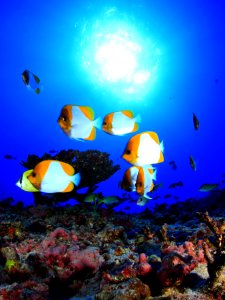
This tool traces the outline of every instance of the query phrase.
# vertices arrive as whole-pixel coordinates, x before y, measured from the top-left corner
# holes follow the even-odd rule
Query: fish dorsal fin
[[[69,175],[70,176],[74,175],[75,171],[73,167],[70,165],[66,163],[62,162],[60,162],[60,164],[65,173]]]
[[[87,140],[94,140],[96,136],[96,131],[95,127],[92,127],[92,129],[89,136],[86,138],[84,139]]]
[[[66,188],[66,189],[62,191],[64,192],[70,192],[74,189],[74,185],[71,181]]]
[[[92,108],[88,106],[79,106],[79,107],[81,111],[89,120],[93,120],[94,118],[94,112]]]
[[[133,112],[129,110],[123,110],[122,113],[126,116],[130,118],[133,118],[134,116]]]
[[[138,131],[137,130],[139,129],[139,125],[136,123],[135,122],[132,132]]]
[[[157,133],[153,132],[148,132],[148,133],[153,140],[158,144],[160,144],[159,139]]]

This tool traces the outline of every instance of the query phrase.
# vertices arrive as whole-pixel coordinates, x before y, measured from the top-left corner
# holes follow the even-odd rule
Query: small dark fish
[[[203,184],[199,189],[199,191],[203,192],[207,192],[217,188],[219,185],[217,184]]]
[[[174,170],[178,169],[177,168],[176,164],[174,160],[173,160],[169,162],[169,164],[172,168]]]
[[[193,122],[195,130],[197,130],[199,127],[199,121],[195,114],[193,112]]]
[[[180,181],[170,184],[168,188],[169,188],[169,189],[183,186],[183,182],[181,181]]]
[[[189,158],[190,165],[193,170],[196,171],[196,165],[195,161],[191,155]]]
[[[175,195],[173,198],[176,200],[180,199],[178,198],[180,197]]]
[[[165,197],[163,198],[167,199],[172,197],[172,195],[171,194],[167,194],[163,196]]]
[[[49,153],[53,154],[59,152],[57,150],[51,149],[53,150],[49,150]]]
[[[24,70],[22,74],[22,79],[23,81],[26,86],[32,88],[38,95],[40,92],[40,88],[39,83],[40,85],[40,81],[39,77],[30,71],[28,70]]]
[[[152,192],[156,191],[161,187],[163,186],[162,183],[158,183],[160,184],[155,184],[152,190]]]
[[[16,160],[16,157],[9,154],[5,154],[4,157],[6,159],[12,160]]]

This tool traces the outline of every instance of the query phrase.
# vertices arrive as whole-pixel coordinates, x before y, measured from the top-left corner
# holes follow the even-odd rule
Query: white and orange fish
[[[113,112],[108,114],[103,118],[102,129],[104,131],[109,134],[114,135],[122,135],[137,131],[139,127],[137,124],[141,122],[141,118],[138,114],[135,118],[133,112],[129,110],[123,110],[121,111]]]
[[[123,178],[120,184],[120,187],[125,190],[128,191],[136,191],[136,183],[138,174],[140,167],[136,166],[133,166],[129,168],[124,172]]]
[[[150,169],[152,168],[140,167],[136,181],[136,192],[141,196],[148,199],[153,199],[146,194],[153,190],[154,186],[153,180],[156,180],[156,170]]]
[[[92,108],[88,106],[66,105],[62,108],[60,115],[58,119],[58,123],[61,128],[66,135],[73,139],[81,140],[94,140],[96,136],[96,131],[95,127],[100,129],[102,124],[102,118],[98,118],[94,120],[94,112]]]
[[[55,193],[70,192],[74,189],[74,185],[78,185],[80,181],[80,174],[75,172],[74,168],[70,165],[64,162],[59,161],[55,160],[44,160],[36,165],[34,169],[24,172],[20,179],[16,184],[17,186],[26,191],[34,192]]]
[[[164,149],[163,142],[160,143],[159,140],[158,135],[154,132],[147,131],[135,135],[135,136],[131,137],[126,146],[123,154],[122,157],[124,159],[130,163],[134,165],[141,166],[156,164],[164,161],[164,158],[163,153]]]
[[[143,196],[148,199],[152,199],[146,194],[151,191],[153,191],[152,190],[154,186],[153,180],[156,180],[156,170],[148,167],[142,168],[144,167],[136,166],[132,166],[125,171],[121,184],[120,183],[121,188],[127,191],[135,191],[141,196]]]

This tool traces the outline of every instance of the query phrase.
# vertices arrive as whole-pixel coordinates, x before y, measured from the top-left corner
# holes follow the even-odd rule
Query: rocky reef
[[[225,299],[225,265],[224,200],[225,190],[201,201],[190,201],[181,202],[171,205],[165,204],[156,206],[154,212],[147,209],[141,214],[127,214],[102,206],[95,211],[90,203],[80,204],[73,206],[37,206],[23,207],[22,203],[12,204],[13,199],[4,199],[0,203],[0,299],[71,300],[83,299],[90,300],[106,300],[110,299],[129,300],[142,300],[146,299],[163,300],[177,299],[194,300]]]

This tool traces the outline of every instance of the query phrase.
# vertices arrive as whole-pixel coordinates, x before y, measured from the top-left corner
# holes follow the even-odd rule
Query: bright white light
[[[102,75],[102,80],[107,80],[113,82],[117,82],[121,80],[130,81],[137,65],[135,54],[135,48],[133,43],[129,43],[120,39],[117,35],[112,35],[109,37],[109,41],[103,44],[98,48],[96,52],[95,59],[96,63],[100,66],[100,68]]]
[[[91,75],[91,79],[103,87],[111,90],[118,95],[123,97],[127,95],[131,98],[132,94],[135,98],[141,98],[149,90],[152,83],[154,81],[157,68],[159,54],[157,49],[150,40],[148,30],[142,27],[139,32],[134,26],[137,22],[129,24],[128,19],[121,21],[121,18],[116,8],[106,10],[103,16],[99,16],[96,20],[89,24],[88,30],[88,23],[85,23],[82,30],[82,40],[80,44],[82,49],[82,63],[84,68]]]

